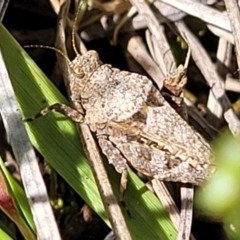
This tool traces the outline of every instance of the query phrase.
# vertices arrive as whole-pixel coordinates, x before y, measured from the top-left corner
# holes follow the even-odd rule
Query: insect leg
[[[127,161],[116,146],[110,141],[103,137],[100,137],[98,140],[100,146],[102,151],[107,158],[110,164],[113,164],[114,167],[117,172],[121,174],[121,184],[120,189],[123,197],[123,193],[126,188],[127,182],[127,170],[128,164],[127,166]]]
[[[61,113],[76,122],[83,122],[84,120],[84,118],[82,114],[76,110],[64,104],[58,103],[56,103],[52,105],[45,108],[38,113],[34,116],[33,117],[24,119],[24,121],[33,121],[33,120],[38,118],[42,116],[44,116],[49,113],[49,112],[53,110],[57,112]]]

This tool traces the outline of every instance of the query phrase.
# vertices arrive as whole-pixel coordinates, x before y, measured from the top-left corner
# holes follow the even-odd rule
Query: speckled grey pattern
[[[213,153],[209,144],[179,116],[173,108],[169,105],[147,77],[113,68],[107,64],[103,64],[99,59],[98,54],[94,51],[90,51],[82,56],[78,55],[73,61],[71,67],[73,73],[73,77],[70,87],[73,93],[72,100],[81,102],[82,106],[85,111],[84,122],[88,124],[92,131],[96,133],[102,152],[107,156],[109,163],[113,164],[116,170],[121,173],[130,165],[138,171],[148,176],[162,180],[198,184],[204,181],[214,172],[215,168],[213,161]]]

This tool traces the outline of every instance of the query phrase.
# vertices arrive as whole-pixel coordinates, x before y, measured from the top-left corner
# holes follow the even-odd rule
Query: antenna
[[[78,18],[79,13],[80,13],[83,2],[83,0],[79,5],[77,11],[77,12],[74,19],[72,30],[72,46],[74,51],[76,55],[79,55],[80,54],[77,49],[76,47],[75,36],[75,30]]]
[[[54,47],[42,45],[25,45],[24,48],[41,48],[53,50],[58,53],[67,60],[68,63],[71,67],[72,63],[69,58],[68,58],[66,54],[65,54],[60,50]]]
[[[43,45],[38,45],[34,44],[36,45],[25,45],[24,48],[41,48],[53,50],[58,53],[67,60],[67,61],[70,67],[72,64],[72,63],[66,54],[64,53],[60,50],[54,47]],[[76,55],[80,55],[76,47],[75,36],[74,29],[75,31],[77,20],[78,20],[78,16],[81,10],[81,7],[83,3],[83,0],[79,5],[77,11],[77,13],[74,19],[72,30],[72,46],[74,51]]]

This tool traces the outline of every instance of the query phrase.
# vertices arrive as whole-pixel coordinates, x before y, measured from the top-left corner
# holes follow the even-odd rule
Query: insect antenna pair
[[[29,118],[25,118],[24,121],[27,122],[32,121],[42,116],[49,114],[47,113],[53,110],[62,114],[72,119],[73,121],[78,122],[83,122],[83,115],[74,109],[64,104],[58,103],[56,103],[43,109],[38,113],[34,116]],[[32,44],[30,45],[25,45],[24,48],[41,48],[55,51],[57,53],[63,57],[67,62],[70,69],[75,76],[82,77],[84,73],[83,72],[81,66],[78,65],[73,63],[65,53],[59,49],[56,48],[51,46],[43,45]],[[82,4],[79,4],[79,5],[76,16],[75,16],[71,33],[71,37],[72,45],[74,52],[77,56],[81,56],[81,54],[78,50],[76,46],[75,35],[75,31],[79,13],[80,13]]]

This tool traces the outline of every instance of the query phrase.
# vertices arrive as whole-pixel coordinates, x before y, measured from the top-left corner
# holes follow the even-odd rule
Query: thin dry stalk
[[[198,2],[191,0],[170,0],[172,1],[166,0],[158,0],[164,3],[168,4],[182,11],[200,19],[208,23],[228,31],[231,32],[231,26],[230,22],[228,18],[224,12],[221,12],[215,9]]]
[[[114,195],[112,187],[109,181],[107,173],[104,167],[102,159],[100,155],[97,147],[89,128],[86,124],[79,124],[78,126],[80,130],[80,135],[83,140],[85,144],[85,150],[91,165],[98,187],[101,196],[108,216],[114,231],[116,238],[119,239],[129,240],[131,237],[127,227],[123,216],[117,200]],[[60,13],[59,18],[58,40],[59,49],[65,53],[66,53],[65,43],[64,22],[66,18],[68,10],[68,5],[64,5]],[[70,70],[68,64],[61,56],[58,60],[63,70],[64,81],[68,91],[69,96],[72,96],[71,92],[69,88],[69,82],[71,78]],[[78,110],[79,106],[72,102],[72,106]]]
[[[140,37],[134,36],[133,38],[132,36],[128,42],[127,49],[128,51],[132,56],[144,69],[155,82],[157,85],[159,89],[161,89],[163,85],[164,76],[162,72],[159,68],[158,66],[152,59],[149,55]]]
[[[190,47],[193,59],[205,78],[208,84],[211,88],[212,95],[215,102],[209,101],[208,107],[212,113],[214,113],[217,117],[221,117],[224,111],[225,111],[231,107],[231,104],[225,93],[223,80],[221,79],[215,69],[215,67],[206,51],[199,42],[194,35],[193,35],[182,21],[176,23],[176,25],[183,38],[187,42],[189,47]]]
[[[227,10],[228,15],[231,23],[233,36],[234,38],[235,45],[236,55],[238,66],[240,69],[240,31],[239,33],[240,25],[240,15],[238,3],[236,0],[225,0],[225,3]]]
[[[161,53],[159,58],[158,59],[158,63],[165,77],[167,75],[168,71],[168,70],[174,61],[174,59],[171,53],[170,48],[166,39],[166,37],[164,31],[163,26],[159,25],[158,21],[148,4],[147,5],[145,1],[131,0],[130,0],[133,5],[137,8],[139,14],[143,16],[147,24],[148,28],[156,42],[155,47],[157,52]]]

